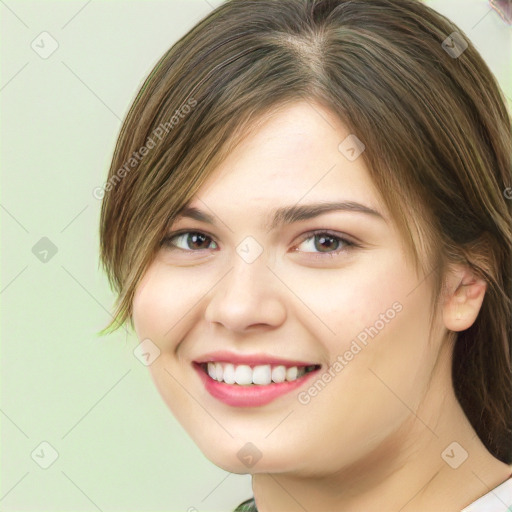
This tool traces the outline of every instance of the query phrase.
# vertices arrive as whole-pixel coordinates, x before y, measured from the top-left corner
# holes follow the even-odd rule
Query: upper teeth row
[[[248,385],[253,384],[264,385],[268,385],[272,382],[279,383],[286,381],[293,381],[305,374],[305,367],[300,367],[295,366],[286,368],[284,365],[272,366],[269,364],[256,366],[253,368],[247,365],[235,365],[230,363],[210,362],[207,365],[208,374],[212,379],[230,384]]]

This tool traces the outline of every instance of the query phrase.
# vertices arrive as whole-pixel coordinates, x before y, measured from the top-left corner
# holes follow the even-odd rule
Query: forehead
[[[237,206],[243,208],[255,203],[264,203],[269,207],[276,207],[280,204],[291,204],[317,202],[350,202],[363,204],[369,209],[380,211],[385,216],[385,209],[362,157],[348,158],[347,149],[354,137],[337,116],[318,104],[307,102],[298,102],[278,109],[262,117],[251,131],[213,172],[198,192],[200,201],[194,200],[188,205],[199,209],[214,204],[228,208]]]

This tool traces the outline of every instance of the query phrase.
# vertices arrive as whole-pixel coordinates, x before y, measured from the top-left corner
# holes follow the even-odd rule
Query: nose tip
[[[286,310],[281,295],[279,283],[264,261],[258,258],[258,265],[254,262],[250,264],[242,260],[238,260],[235,265],[213,289],[205,311],[205,320],[210,324],[222,325],[227,329],[240,332],[249,328],[262,327],[275,327],[281,324],[286,318]]]

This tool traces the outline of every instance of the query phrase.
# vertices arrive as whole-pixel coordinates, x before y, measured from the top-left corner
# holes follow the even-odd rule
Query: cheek
[[[180,310],[179,304],[181,299],[176,292],[177,288],[175,284],[170,282],[171,280],[156,269],[150,267],[135,292],[133,302],[133,318],[135,330],[140,339],[149,338],[157,343],[157,340],[162,340],[165,335],[177,321],[175,317],[179,314]]]
[[[430,328],[428,314],[430,310],[430,291],[425,280],[420,284],[413,271],[409,271],[403,262],[398,262],[373,276],[366,276],[359,284],[353,283],[353,291],[346,305],[346,318],[350,331],[351,340],[356,338],[364,349],[367,366],[381,369],[395,382],[396,370],[399,375],[408,372],[400,369],[402,364],[411,369],[418,368],[419,362],[418,357],[424,357],[426,365],[429,348],[428,339]]]
[[[394,317],[396,310],[405,299],[407,294],[416,284],[414,275],[408,273],[404,262],[400,260],[399,253],[391,250],[379,250],[378,254],[368,255],[345,269],[326,270],[320,273],[318,270],[309,274],[303,272],[292,280],[297,283],[294,292],[309,308],[311,312],[312,325],[319,334],[324,332],[328,334],[334,332],[339,339],[350,339],[366,328],[372,326],[388,311],[388,317]]]

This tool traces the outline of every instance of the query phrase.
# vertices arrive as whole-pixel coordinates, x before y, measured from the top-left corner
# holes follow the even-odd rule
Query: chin
[[[301,464],[299,460],[295,460],[288,452],[277,453],[275,448],[267,446],[263,447],[259,450],[250,443],[242,443],[238,440],[233,440],[233,446],[224,446],[223,450],[215,449],[215,450],[200,448],[204,455],[209,460],[215,465],[226,471],[237,474],[279,473],[290,472],[294,472],[300,469]]]

